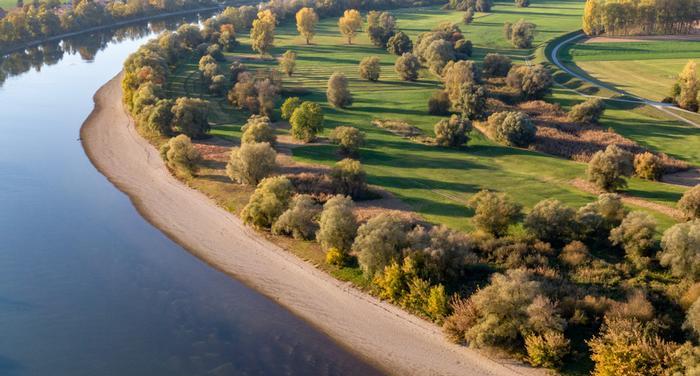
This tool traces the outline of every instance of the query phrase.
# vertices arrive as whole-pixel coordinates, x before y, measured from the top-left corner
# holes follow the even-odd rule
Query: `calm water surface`
[[[97,34],[64,47],[67,51],[62,57],[57,45],[48,46],[43,54],[36,51],[22,57],[7,58],[2,64],[0,95],[0,375],[80,376],[85,375],[271,375],[376,374],[374,370],[271,301],[197,260],[140,217],[125,195],[115,189],[89,162],[78,139],[80,125],[93,108],[92,96],[99,87],[118,72],[125,57],[146,40],[146,28],[119,31],[132,37],[116,37]]]

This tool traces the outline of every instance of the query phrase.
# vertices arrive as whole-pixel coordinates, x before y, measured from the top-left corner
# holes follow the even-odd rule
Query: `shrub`
[[[299,97],[288,97],[283,103],[280,110],[282,119],[286,120],[290,120],[293,113],[302,103]]]
[[[295,139],[307,142],[313,141],[318,133],[323,130],[323,123],[324,117],[321,106],[317,103],[304,101],[298,108],[296,108],[293,112],[290,118],[291,132]]]
[[[573,209],[554,199],[548,199],[542,201],[535,205],[530,213],[526,216],[524,224],[526,230],[539,239],[553,243],[564,243],[573,238],[575,234],[575,217],[576,213]]]
[[[235,84],[238,80],[239,75],[247,70],[247,68],[244,64],[237,60],[235,60],[230,64],[229,69],[233,81]]]
[[[271,125],[270,120],[267,116],[259,115],[252,115],[247,121],[245,125],[241,128],[243,132],[241,139],[241,143],[260,143],[264,142],[273,147],[276,145],[276,136],[274,130]]]
[[[459,344],[463,344],[466,340],[465,333],[477,323],[479,313],[473,301],[469,299],[465,299],[453,298],[450,304],[451,306],[452,314],[447,317],[443,325],[443,331],[448,339],[452,342]]]
[[[327,95],[328,102],[335,107],[342,108],[350,106],[352,103],[353,99],[348,87],[348,81],[346,77],[343,73],[335,72],[330,77],[328,82]]]
[[[331,265],[342,266],[346,263],[347,259],[347,255],[336,248],[332,247],[326,253],[325,259],[326,263]]]
[[[597,123],[602,116],[605,110],[605,106],[603,100],[596,98],[591,98],[582,103],[576,105],[572,107],[568,114],[569,120],[576,122],[590,123],[593,124]]]
[[[394,68],[396,72],[402,80],[409,81],[416,81],[419,75],[420,65],[418,58],[409,52],[403,54],[396,60]]]
[[[512,200],[509,196],[504,193],[497,193],[486,190],[482,190],[469,199],[468,205],[474,209],[475,213],[472,219],[477,228],[494,235],[501,236],[506,234],[509,226],[517,221],[522,216],[522,206]]]
[[[338,195],[331,198],[324,204],[322,212],[319,219],[319,230],[316,235],[317,240],[321,245],[323,249],[329,250],[334,248],[344,255],[349,251],[354,241],[358,226],[357,222],[353,213],[354,203],[350,197]]]
[[[365,137],[364,133],[354,127],[348,126],[339,126],[332,130],[329,136],[329,140],[333,143],[339,145],[341,152],[346,155],[357,155],[360,147],[364,145]]]
[[[471,57],[473,53],[473,43],[469,40],[461,39],[456,41],[454,45],[455,55],[458,60],[465,60]]]
[[[296,63],[297,53],[288,49],[282,56],[279,62],[279,66],[281,71],[285,73],[288,77],[292,76],[294,72],[296,67]]]
[[[492,115],[488,118],[488,126],[493,136],[498,142],[511,146],[522,147],[526,147],[533,142],[536,134],[536,128],[526,114],[521,112],[513,112],[509,111],[496,113]]]
[[[640,269],[648,265],[649,261],[649,254],[656,244],[654,237],[656,229],[656,220],[648,214],[643,212],[632,212],[625,217],[620,226],[612,230],[609,238],[613,245],[621,246],[625,251],[626,256],[634,265]]]
[[[453,107],[457,110],[461,112],[462,116],[469,119],[479,119],[483,118],[486,111],[486,105],[487,93],[483,86],[478,85],[471,83],[465,83],[460,86],[458,94],[455,102],[452,102]]]
[[[150,131],[162,136],[169,136],[172,132],[171,123],[173,118],[172,107],[175,101],[168,99],[161,99],[156,102],[148,117],[146,125]]]
[[[579,241],[572,241],[563,248],[561,254],[560,252],[559,258],[563,263],[570,267],[575,268],[586,263],[590,261],[591,257],[590,253],[588,249],[585,244]]]
[[[366,57],[362,59],[359,65],[359,74],[362,79],[373,81],[378,81],[381,71],[380,61],[378,57],[374,56]]]
[[[525,343],[528,356],[528,360],[534,367],[559,368],[563,362],[563,358],[570,352],[570,342],[562,333],[554,332],[547,332],[542,335],[530,335],[525,338]]]
[[[461,86],[465,83],[478,84],[480,80],[479,70],[475,62],[471,61],[459,61],[457,62],[449,62],[443,70],[442,76],[442,80],[444,83],[445,91],[448,93],[450,100],[453,104],[457,102],[461,93]]]
[[[321,206],[316,202],[312,196],[308,195],[297,195],[292,201],[290,208],[281,215],[274,224],[271,231],[276,234],[292,235],[294,239],[299,239],[308,240],[313,239],[318,229],[318,225],[316,219],[321,210]]]
[[[663,171],[663,166],[660,158],[649,152],[643,152],[645,153],[636,154],[634,158],[634,165],[635,175],[643,179],[651,180],[660,181]]]
[[[257,187],[246,206],[242,209],[241,217],[245,224],[249,224],[257,228],[270,228],[275,222],[281,214],[287,210],[293,190],[292,184],[287,178],[280,176],[263,179]]]
[[[530,0],[515,0],[515,3],[517,7],[528,7],[530,4]]]
[[[456,115],[452,115],[449,119],[443,119],[434,125],[434,130],[436,137],[436,143],[441,146],[448,147],[458,147],[467,143],[469,139],[468,132],[471,131],[471,122],[468,120]]]
[[[497,77],[506,77],[512,66],[512,60],[507,56],[496,53],[488,53],[485,57],[483,61],[483,70],[486,75]]]
[[[430,288],[429,293],[427,299],[425,310],[428,316],[434,321],[440,323],[442,322],[447,314],[449,309],[447,296],[443,285],[438,285]]]
[[[221,74],[217,74],[219,75],[216,75],[211,78],[211,82],[209,86],[209,91],[213,94],[217,95],[218,96],[222,95],[225,93],[226,85],[227,80],[225,76]]]
[[[576,221],[579,226],[579,235],[583,238],[587,238],[597,241],[603,241],[608,239],[609,233],[612,228],[619,226],[626,215],[626,211],[620,198],[617,194],[608,193],[599,195],[597,200],[582,207],[578,211],[576,217]]]
[[[507,22],[504,26],[504,32],[506,39],[510,41],[513,46],[517,48],[531,48],[534,40],[536,25],[522,19],[513,24]]]
[[[448,94],[444,91],[440,90],[433,93],[430,98],[428,102],[428,110],[429,114],[434,115],[445,115],[449,114],[450,102]]]
[[[217,44],[212,44],[207,48],[206,53],[214,58],[214,60],[219,61],[224,61],[224,56],[220,46]]]
[[[696,220],[689,222],[677,224],[665,231],[661,243],[662,252],[658,255],[662,266],[670,267],[671,271],[675,276],[689,279],[692,281],[700,280],[700,220]]]
[[[396,33],[396,21],[392,14],[388,12],[369,11],[367,15],[367,32],[371,42],[378,47],[386,47],[388,40]]]
[[[690,220],[695,219],[700,219],[700,185],[696,185],[696,186],[686,191],[681,198],[678,203],[678,208],[682,211],[686,218]]]
[[[381,299],[386,299],[394,303],[399,303],[402,299],[408,288],[408,284],[411,279],[415,277],[414,265],[410,258],[405,258],[402,266],[393,260],[390,264],[383,268],[382,272],[375,275],[371,282],[378,288],[378,294]],[[425,305],[425,301],[419,302]],[[423,296],[423,300],[427,298]]]
[[[264,178],[270,175],[272,171],[276,168],[276,153],[269,143],[244,143],[239,147],[232,148],[226,168],[227,174],[231,180],[240,184],[256,185]]]
[[[645,293],[640,290],[636,290],[630,294],[625,302],[611,301],[610,305],[605,314],[606,317],[612,319],[631,319],[643,322],[650,322],[655,318],[653,305],[647,300]]]
[[[407,34],[402,31],[400,31],[390,38],[387,43],[387,51],[392,54],[396,55],[401,56],[406,53],[410,53],[413,48],[413,44]]]
[[[597,187],[606,191],[614,191],[627,186],[627,181],[623,178],[631,175],[633,171],[633,159],[632,154],[611,143],[604,151],[599,151],[593,155],[592,159],[588,162],[587,177],[590,182],[594,183]]]
[[[173,114],[172,124],[175,129],[191,138],[201,138],[209,132],[210,128],[208,121],[208,102],[200,99],[194,98],[181,97],[176,99],[175,103],[171,110]]]
[[[352,246],[353,251],[357,254],[358,261],[365,275],[371,278],[378,272],[382,271],[385,267],[398,260],[400,256],[400,252],[407,244],[406,232],[408,227],[406,222],[390,214],[384,213],[372,218],[358,229],[356,238]]]
[[[685,323],[684,322],[684,327],[693,331],[696,335],[700,336],[700,298],[694,302],[688,310]]]
[[[434,74],[441,75],[443,70],[447,63],[456,59],[454,47],[449,41],[441,39],[431,41],[426,50],[424,56],[426,64]]]
[[[550,71],[540,64],[535,66],[513,66],[508,73],[506,80],[507,84],[512,88],[517,90],[524,99],[539,99],[545,96],[549,91],[553,84],[553,80]]]
[[[170,139],[167,144],[163,145],[160,151],[168,167],[175,172],[181,173],[187,176],[196,173],[197,169],[197,165],[201,160],[201,155],[191,142],[190,138],[185,135],[179,135]]]
[[[434,282],[453,282],[464,276],[466,266],[477,262],[478,258],[475,253],[478,243],[467,234],[452,230],[444,226],[435,226],[427,230],[422,226],[416,226],[408,235],[408,241],[410,248],[403,251],[417,262],[420,276]]]
[[[367,189],[366,180],[366,175],[360,162],[352,159],[346,158],[336,163],[330,174],[333,187],[336,193],[350,196],[354,198],[358,198],[363,196]]]

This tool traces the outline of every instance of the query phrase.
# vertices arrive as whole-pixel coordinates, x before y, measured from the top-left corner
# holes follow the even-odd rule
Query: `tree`
[[[289,97],[283,103],[280,110],[282,119],[286,120],[290,120],[293,113],[302,103],[299,97]]]
[[[491,0],[477,0],[476,3],[475,9],[479,12],[490,12],[493,5],[493,1]]]
[[[470,119],[479,119],[483,118],[486,110],[487,93],[483,86],[467,82],[460,85],[455,102],[451,101],[453,107],[461,113],[463,117]]]
[[[196,98],[181,97],[176,99],[175,103],[171,110],[173,114],[172,125],[175,130],[186,135],[191,138],[202,138],[209,132],[210,128],[208,121],[208,102],[204,100]]]
[[[243,132],[241,139],[241,143],[258,143],[265,142],[274,147],[276,144],[276,137],[274,129],[272,127],[269,117],[261,115],[252,115],[241,129]]]
[[[305,101],[297,108],[293,112],[289,120],[293,137],[304,142],[309,142],[314,140],[317,134],[323,130],[323,124],[324,116],[321,106],[314,102]]]
[[[516,66],[512,67],[507,76],[506,81],[509,86],[519,91],[520,95],[525,99],[539,99],[548,93],[553,84],[553,80],[550,71],[540,64],[535,66]]]
[[[507,22],[504,26],[504,31],[506,39],[510,41],[513,46],[517,48],[531,48],[534,40],[536,25],[522,19],[513,24]]]
[[[173,115],[172,108],[174,104],[174,101],[170,99],[160,99],[155,104],[149,115],[146,123],[149,130],[161,136],[168,136],[172,133],[171,122],[172,124]]]
[[[370,41],[376,46],[385,48],[389,39],[395,34],[396,24],[395,18],[388,12],[370,11],[367,16],[367,30]]]
[[[354,204],[351,198],[346,196],[339,195],[331,197],[324,205],[319,220],[319,230],[316,237],[322,248],[327,251],[333,248],[346,255],[350,249],[357,233],[358,226],[354,213],[353,215]]]
[[[266,54],[269,49],[273,46],[274,40],[274,35],[276,23],[276,17],[269,9],[258,12],[257,19],[254,20],[252,24],[252,28],[250,33],[251,47],[262,56]]]
[[[696,335],[700,336],[700,298],[698,298],[690,307],[687,312],[687,317],[683,327],[693,330]]]
[[[439,76],[441,75],[443,70],[447,63],[456,59],[454,47],[450,42],[442,39],[438,39],[430,43],[427,48],[424,56],[428,66],[433,73]]]
[[[508,111],[493,114],[488,119],[487,123],[490,131],[495,140],[506,145],[520,147],[526,147],[535,140],[536,128],[532,122],[526,114],[521,112]]]
[[[360,162],[354,159],[346,158],[336,163],[330,173],[332,184],[336,194],[340,194],[349,196],[353,198],[361,198],[367,190],[366,178],[366,174]]]
[[[225,24],[220,27],[221,32],[218,40],[218,44],[221,45],[222,49],[227,52],[232,52],[239,44],[236,39],[233,25],[229,24]]]
[[[435,140],[438,145],[446,147],[458,147],[467,143],[469,139],[468,132],[471,131],[471,123],[469,120],[453,114],[449,119],[441,119],[434,127],[434,132],[436,136]]]
[[[650,152],[643,152],[645,153],[636,154],[634,158],[634,165],[635,175],[640,178],[644,179],[657,181],[661,179],[663,172],[663,165],[661,159],[657,156]]]
[[[328,101],[331,105],[338,108],[342,108],[350,106],[352,103],[353,99],[348,86],[348,81],[345,75],[339,72],[334,72],[329,78],[326,92]]]
[[[316,220],[321,211],[321,207],[312,196],[303,194],[295,196],[290,206],[277,220],[272,227],[272,233],[280,235],[291,235],[294,239],[309,240],[314,238],[319,226]]]
[[[465,12],[463,16],[463,21],[465,25],[468,25],[472,23],[474,19],[475,11],[473,7],[469,7]]]
[[[169,168],[175,172],[184,174],[186,176],[190,176],[198,171],[197,165],[201,160],[201,155],[198,150],[194,147],[189,137],[185,135],[179,135],[171,139],[160,148],[161,155]]]
[[[212,77],[209,86],[209,91],[213,94],[217,96],[222,96],[226,92],[225,88],[227,81],[226,76],[219,74]]]
[[[700,83],[697,76],[697,65],[695,61],[689,61],[685,66],[681,73],[679,74],[677,83],[680,90],[677,100],[680,107],[687,110],[696,112],[698,109],[698,93],[700,89]]]
[[[396,55],[401,56],[406,53],[410,53],[413,48],[413,44],[411,40],[407,34],[402,31],[401,30],[388,39],[387,44],[387,51],[392,54]]]
[[[552,243],[565,243],[576,235],[574,230],[576,211],[555,199],[549,199],[541,201],[535,205],[530,213],[525,217],[524,228],[538,239]]]
[[[365,139],[364,133],[354,127],[348,126],[339,126],[332,130],[329,136],[329,140],[333,143],[339,145],[342,154],[350,156],[357,155],[360,147],[364,145]]]
[[[428,104],[428,113],[432,115],[445,115],[449,114],[450,104],[450,100],[448,94],[442,90],[438,90],[433,93],[429,99]]]
[[[372,218],[358,229],[356,237],[352,247],[353,251],[357,254],[359,264],[366,276],[371,278],[377,273],[383,271],[385,267],[399,260],[400,252],[407,244],[407,223],[391,214],[383,213]]]
[[[296,64],[297,53],[288,49],[282,56],[279,63],[280,69],[290,77],[292,76],[295,70]]]
[[[488,53],[485,57],[483,61],[483,70],[485,74],[490,76],[497,77],[506,77],[512,66],[512,60],[507,56],[496,53]]]
[[[305,39],[307,45],[310,44],[311,39],[313,39],[316,31],[315,31],[319,18],[314,9],[309,7],[304,7],[297,12],[295,17],[298,31]]]
[[[348,9],[350,10],[345,10],[343,16],[339,18],[339,22],[338,24],[341,34],[347,38],[348,44],[352,44],[352,40],[357,34],[360,30],[362,26],[362,19],[359,11],[352,9]]]
[[[593,183],[599,188],[609,192],[615,191],[628,185],[624,177],[632,176],[633,170],[633,155],[613,144],[611,144],[603,151],[596,152],[588,163],[587,176],[588,180]]]
[[[418,78],[420,67],[419,59],[409,52],[405,53],[398,58],[395,63],[394,68],[396,72],[402,80],[409,81],[416,81]]]
[[[232,148],[226,168],[227,174],[231,180],[240,184],[256,185],[262,180],[271,174],[276,167],[276,153],[269,143],[263,142],[258,143],[244,143],[239,147]]]
[[[688,279],[692,281],[696,281],[700,280],[700,220],[697,219],[692,221],[675,225],[664,232],[661,243],[662,252],[658,255],[661,265],[669,267],[674,276]]]
[[[380,59],[376,56],[372,56],[363,58],[359,65],[359,74],[361,78],[366,79],[372,81],[378,81],[381,72]]]
[[[283,212],[287,210],[293,191],[293,187],[290,181],[286,177],[280,176],[264,178],[258,185],[248,203],[243,209],[241,213],[241,218],[245,223],[257,228],[270,228]]]
[[[687,190],[679,201],[678,203],[678,207],[683,213],[687,220],[700,219],[700,184],[694,187]]]
[[[605,106],[603,100],[596,98],[591,98],[583,102],[572,107],[568,114],[568,118],[572,121],[585,123],[596,124],[602,116],[605,110]]]
[[[515,223],[522,215],[522,205],[515,202],[506,193],[498,193],[486,190],[482,190],[469,199],[468,204],[475,212],[472,220],[478,229],[497,236],[502,236],[506,234],[510,225]]]
[[[631,212],[625,218],[619,226],[611,231],[609,238],[613,245],[621,246],[624,250],[627,258],[639,269],[647,266],[650,260],[649,255],[656,245],[654,238],[657,224],[655,219],[648,214],[643,212]]]
[[[518,7],[529,7],[530,3],[530,0],[515,0],[515,5]]]
[[[442,80],[444,83],[445,90],[448,94],[453,105],[459,102],[462,94],[462,84],[478,84],[480,81],[479,71],[477,65],[472,61],[459,61],[457,62],[448,62],[446,66],[444,67],[442,75]]]

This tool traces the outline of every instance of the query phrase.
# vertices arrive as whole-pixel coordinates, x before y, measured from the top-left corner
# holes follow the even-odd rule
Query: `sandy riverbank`
[[[118,74],[95,94],[95,108],[83,125],[80,135],[86,152],[94,165],[115,185],[129,196],[140,213],[158,228],[198,257],[269,297],[329,335],[354,352],[393,374],[410,375],[532,375],[545,373],[512,361],[491,359],[475,351],[448,343],[443,337],[438,327],[367,295],[317,269],[257,235],[233,215],[219,207],[204,195],[186,186],[170,175],[155,148],[138,135],[131,120],[122,107],[120,78]]]

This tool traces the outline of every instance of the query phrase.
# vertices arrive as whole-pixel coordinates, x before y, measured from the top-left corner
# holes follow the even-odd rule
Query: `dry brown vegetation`
[[[405,121],[392,119],[373,119],[372,125],[386,130],[395,135],[418,142],[428,144],[433,144],[434,140],[431,138],[424,135],[422,131],[418,128],[409,124]]]

